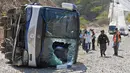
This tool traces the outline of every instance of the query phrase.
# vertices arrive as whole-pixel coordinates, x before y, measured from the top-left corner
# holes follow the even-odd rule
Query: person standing
[[[84,38],[85,40],[85,49],[88,54],[89,49],[90,51],[91,43],[91,36],[90,31],[86,31],[85,34]]]
[[[80,31],[80,35],[79,36],[80,40],[79,41],[79,45],[82,45],[83,40],[82,36],[83,38],[83,34],[81,30]]]
[[[85,38],[84,38],[87,31],[86,28],[84,31],[83,29],[82,40],[82,49],[85,50]]]
[[[92,34],[92,50],[95,50],[95,38],[96,38],[95,34],[94,29],[91,30]]]
[[[121,36],[118,30],[118,28],[116,28],[115,31],[115,33],[113,37],[113,40],[114,44],[113,42],[114,54],[116,56],[118,56],[118,52],[119,44],[121,41]]]
[[[97,47],[99,43],[100,45],[100,53],[102,58],[104,54],[104,56],[106,56],[105,52],[107,48],[106,42],[107,43],[108,43],[109,46],[109,40],[107,36],[104,32],[104,30],[101,30],[101,34],[98,36],[97,45]]]

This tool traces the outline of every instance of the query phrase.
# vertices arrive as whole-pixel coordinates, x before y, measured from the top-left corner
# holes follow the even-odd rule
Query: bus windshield
[[[109,26],[109,29],[110,31],[114,31],[116,27],[117,26]]]
[[[78,20],[78,16],[76,11],[71,11],[65,10],[67,11],[60,9],[57,10],[53,9],[48,9],[46,12],[46,22],[47,20],[46,25],[47,25],[46,28],[47,26],[46,30],[47,28],[46,37],[50,37],[63,38],[77,38],[77,35],[79,31],[78,30],[78,24],[79,26]]]

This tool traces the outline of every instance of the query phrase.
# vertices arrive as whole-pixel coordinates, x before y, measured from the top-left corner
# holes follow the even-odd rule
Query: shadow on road
[[[93,52],[91,51],[89,51],[88,54],[93,54]]]
[[[120,49],[117,51],[125,51],[121,49]]]
[[[116,57],[123,58],[125,58],[123,56],[119,56],[119,55]]]
[[[27,67],[19,66],[21,67],[15,66],[10,65],[15,69],[18,70],[22,73],[53,73],[57,70],[54,68],[37,68]]]
[[[119,55],[116,57],[123,58],[125,57]],[[115,55],[114,54],[114,56],[115,56]]]
[[[111,58],[111,56],[106,56],[103,58]]]
[[[82,71],[79,73],[83,73],[86,72],[87,68],[83,63],[78,62],[71,67],[73,68],[70,68],[70,70],[75,71]]]
[[[55,68],[35,68],[29,67],[25,67],[21,66],[23,67],[19,66],[21,67],[9,65],[11,66],[15,69],[20,71],[22,73],[64,73],[73,72],[80,71],[80,73],[82,73],[86,72],[87,68],[86,67],[83,63],[77,62],[76,64],[72,65],[72,67],[68,69],[62,69],[64,70],[60,69],[62,70],[58,70]]]

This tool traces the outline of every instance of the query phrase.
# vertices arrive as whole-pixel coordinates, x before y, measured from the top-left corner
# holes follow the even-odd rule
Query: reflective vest
[[[120,42],[121,41],[120,34],[118,31],[115,35],[114,33],[113,41],[116,42]],[[118,40],[117,41],[117,39],[118,39]]]

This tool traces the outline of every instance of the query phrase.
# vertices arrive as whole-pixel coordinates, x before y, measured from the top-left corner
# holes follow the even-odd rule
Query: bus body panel
[[[79,37],[79,15],[77,11],[71,11],[66,9],[56,8],[47,7],[35,6],[30,6],[26,8],[27,18],[26,28],[25,45],[25,50],[27,50],[29,58],[28,65],[29,66],[37,67],[38,66],[46,67],[47,66],[54,66],[63,64],[68,62],[72,62],[72,63],[76,62],[77,58]],[[63,56],[63,57],[61,56],[62,54]],[[58,49],[61,48],[60,50]],[[29,15],[31,16],[28,16]]]

